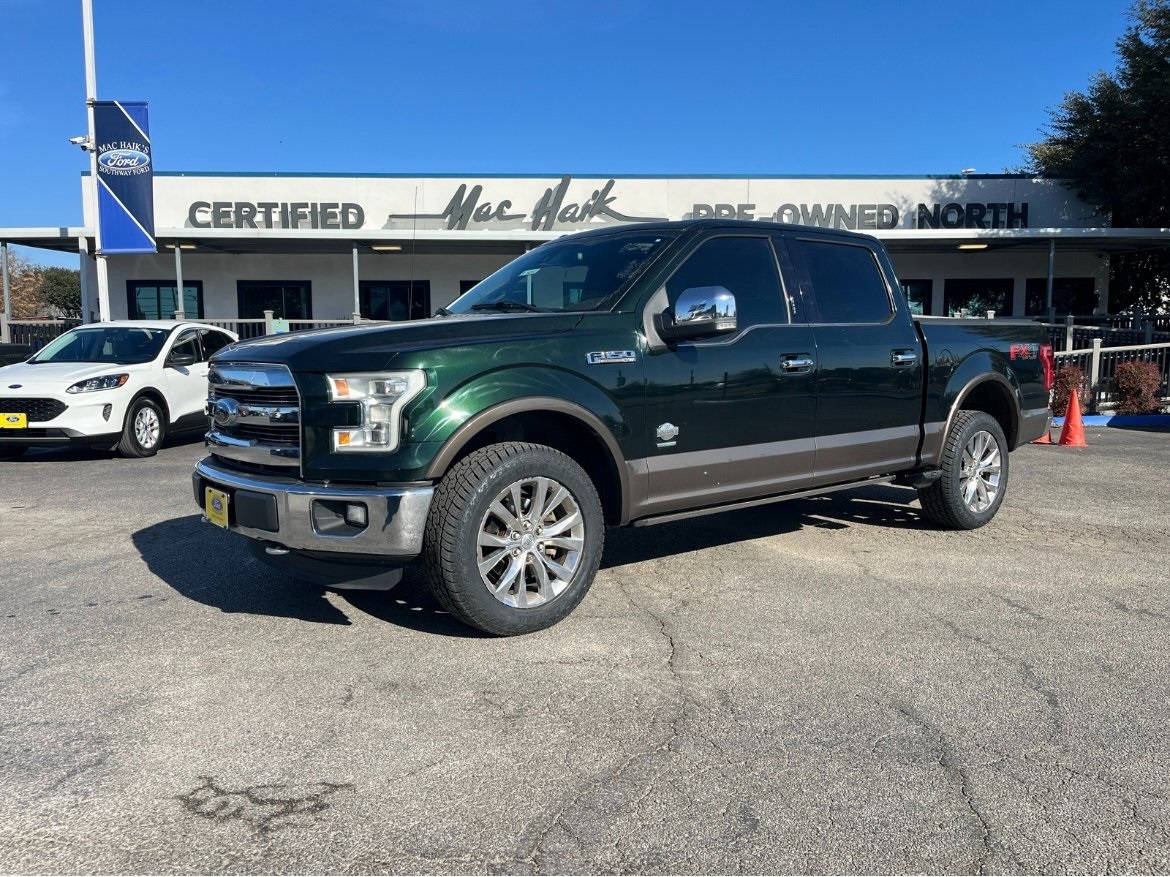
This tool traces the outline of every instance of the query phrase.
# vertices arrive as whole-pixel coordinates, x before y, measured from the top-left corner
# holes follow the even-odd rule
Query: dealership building
[[[1044,316],[1051,306],[1056,315],[1108,313],[1108,255],[1167,244],[1165,229],[1113,229],[1058,181],[1014,175],[848,177],[605,176],[533,175],[244,174],[155,172],[153,187],[155,253],[95,255],[93,186],[83,177],[84,228],[0,228],[0,242],[81,253],[84,306],[91,319],[160,318],[174,315],[225,322],[273,315],[287,320],[410,319],[428,316],[517,255],[545,241],[588,228],[697,217],[729,217],[851,229],[875,235],[885,243],[914,309],[933,316],[993,310],[997,316]],[[184,294],[175,296],[179,275]]]

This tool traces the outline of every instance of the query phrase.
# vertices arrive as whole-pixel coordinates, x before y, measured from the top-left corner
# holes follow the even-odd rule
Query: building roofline
[[[579,179],[716,180],[994,180],[1002,179],[1041,180],[1059,182],[1060,178],[1028,174],[749,174],[689,173],[685,174],[637,173],[571,173],[574,179]],[[227,171],[168,171],[154,170],[155,177],[184,177],[301,178],[344,179],[348,178],[423,179],[554,179],[567,175],[563,170],[544,173],[477,173],[473,172],[443,173],[309,172]],[[81,170],[81,177],[89,177],[89,170]]]

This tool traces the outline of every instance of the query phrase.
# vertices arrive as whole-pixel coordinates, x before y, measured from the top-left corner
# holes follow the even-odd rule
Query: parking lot
[[[493,640],[461,626],[437,609],[416,573],[390,593],[335,593],[289,582],[251,558],[243,539],[202,524],[188,481],[200,444],[173,445],[151,460],[127,460],[89,451],[40,451],[0,463],[0,866],[3,872],[689,872],[1164,872],[1170,869],[1170,549],[1170,433],[1089,428],[1087,449],[1029,446],[1014,454],[1007,503],[990,527],[970,533],[937,532],[920,522],[913,491],[886,486],[644,529],[610,531],[602,570],[589,597],[565,623],[530,637]]]

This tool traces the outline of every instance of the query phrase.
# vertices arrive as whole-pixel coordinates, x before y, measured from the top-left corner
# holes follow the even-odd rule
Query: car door
[[[204,406],[207,396],[208,363],[200,338],[200,329],[189,328],[181,331],[174,341],[164,360],[164,377],[172,427],[180,429],[197,427],[205,423]],[[193,361],[185,361],[184,357],[194,357]]]
[[[924,372],[918,335],[895,290],[893,276],[884,271],[877,249],[863,240],[820,237],[792,233],[784,235],[801,278],[802,298],[808,306],[818,363],[815,483],[829,484],[908,468],[916,458],[919,441]]]
[[[773,244],[767,234],[717,233],[699,243],[665,282],[665,295],[672,309],[684,290],[720,286],[734,295],[738,326],[732,334],[670,345],[666,350],[649,350],[645,358],[647,431],[653,431],[645,464],[647,490],[644,507],[634,511],[639,516],[740,500],[799,488],[810,484],[813,466],[816,368],[812,332],[800,317],[799,303],[785,292]]]

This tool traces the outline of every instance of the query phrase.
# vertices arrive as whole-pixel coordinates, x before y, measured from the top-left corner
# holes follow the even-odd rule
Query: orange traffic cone
[[[1074,390],[1070,395],[1063,426],[1059,438],[1058,444],[1064,446],[1083,447],[1087,446],[1079,403],[1079,394]]]
[[[1050,437],[1050,432],[1051,426],[1038,439],[1032,441],[1033,444],[1046,444],[1051,445],[1053,443]]]

